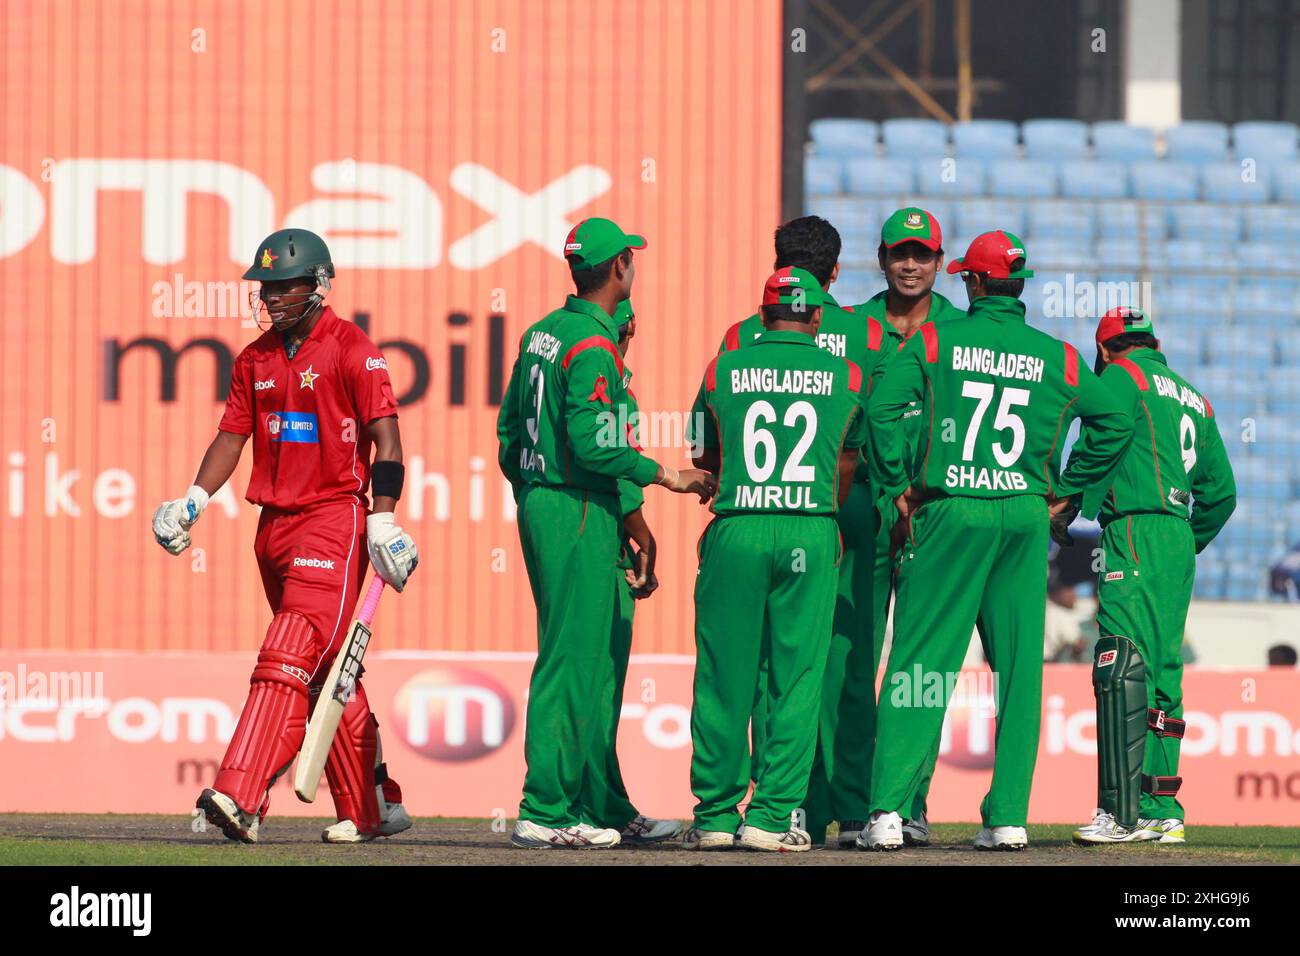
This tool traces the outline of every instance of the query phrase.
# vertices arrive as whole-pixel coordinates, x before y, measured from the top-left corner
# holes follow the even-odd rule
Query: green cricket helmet
[[[300,278],[312,278],[322,285],[321,278],[334,278],[335,272],[328,247],[321,237],[305,229],[288,228],[272,233],[260,243],[251,266],[241,277],[246,280],[273,281]]]
[[[335,274],[329,250],[322,237],[304,229],[288,228],[272,233],[260,243],[251,266],[243,275],[242,279],[259,281],[263,283],[303,278],[312,280],[316,288],[310,293],[303,293],[293,305],[306,301],[306,307],[297,315],[287,320],[276,321],[272,316],[271,327],[283,332],[318,310],[330,288],[330,280]],[[262,329],[263,290],[250,292],[250,305],[254,322]]]

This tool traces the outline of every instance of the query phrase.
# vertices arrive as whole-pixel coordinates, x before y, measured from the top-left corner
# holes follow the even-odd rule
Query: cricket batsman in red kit
[[[246,497],[262,509],[253,549],[273,616],[252,673],[249,694],[213,786],[204,790],[196,805],[230,839],[254,844],[269,805],[270,786],[289,768],[303,742],[308,716],[350,623],[367,570],[366,555],[380,577],[400,593],[418,561],[414,543],[395,523],[393,514],[404,476],[396,403],[385,360],[365,333],[323,303],[335,270],[323,239],[304,229],[284,229],[264,239],[243,279],[260,280],[253,313],[264,307],[272,325],[236,358],[225,413],[186,496],[161,504],[152,521],[156,539],[170,553],[179,554],[191,544],[189,531],[217,490],[229,479],[250,436],[253,444],[253,469]],[[325,770],[339,822],[323,831],[325,842],[355,844],[410,827],[399,789],[382,762],[377,723],[359,680],[332,744]],[[375,497],[368,509],[367,490]]]

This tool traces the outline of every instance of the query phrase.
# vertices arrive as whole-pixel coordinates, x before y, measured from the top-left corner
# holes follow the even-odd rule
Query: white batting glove
[[[209,495],[200,487],[194,484],[187,491],[184,497],[164,502],[156,511],[153,520],[153,530],[157,541],[166,550],[174,555],[178,555],[190,546],[191,540],[188,530],[196,521],[205,509],[209,501]]]
[[[413,540],[396,523],[392,512],[377,512],[367,516],[367,546],[372,565],[377,575],[398,592],[402,591],[407,580],[418,564],[418,554]]]

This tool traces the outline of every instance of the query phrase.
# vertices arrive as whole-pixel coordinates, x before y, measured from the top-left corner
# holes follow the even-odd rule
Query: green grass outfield
[[[1030,825],[1031,848],[1023,853],[983,853],[972,850],[971,841],[978,828],[975,824],[935,824],[930,847],[883,854],[818,849],[804,854],[692,853],[670,843],[652,847],[579,852],[512,850],[502,821],[420,817],[412,829],[394,838],[359,846],[326,846],[319,841],[320,828],[329,821],[298,818],[273,818],[264,829],[264,842],[252,847],[228,842],[214,829],[195,832],[190,817],[174,816],[0,814],[0,865],[242,865],[329,864],[370,865],[579,863],[609,865],[643,865],[710,864],[937,865],[1038,864],[1057,865],[1300,864],[1300,827],[1188,827],[1189,842],[1183,846],[1147,844],[1084,848],[1071,845],[1070,834],[1077,824]]]

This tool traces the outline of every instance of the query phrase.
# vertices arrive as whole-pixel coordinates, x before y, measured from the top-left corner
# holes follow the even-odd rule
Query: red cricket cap
[[[1121,306],[1110,310],[1100,319],[1095,335],[1095,341],[1098,346],[1118,336],[1132,332],[1146,332],[1154,335],[1153,323],[1144,311],[1128,306]]]
[[[970,272],[1000,279],[1029,278],[1035,274],[1029,269],[1011,270],[1012,263],[1017,259],[1026,258],[1024,243],[1018,236],[1004,230],[998,230],[979,235],[972,242],[965,256],[952,260],[947,267],[947,273]]]

